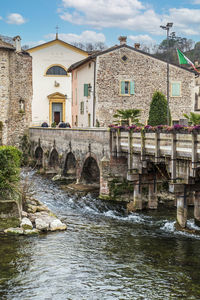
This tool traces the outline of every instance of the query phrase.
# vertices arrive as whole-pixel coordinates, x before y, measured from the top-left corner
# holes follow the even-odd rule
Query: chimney
[[[127,36],[119,36],[118,40],[120,41],[120,45],[126,44],[127,40]]]
[[[135,49],[140,49],[140,43],[135,43],[134,46]]]
[[[21,37],[19,36],[17,36],[13,38],[13,40],[15,43],[16,52],[21,52]]]

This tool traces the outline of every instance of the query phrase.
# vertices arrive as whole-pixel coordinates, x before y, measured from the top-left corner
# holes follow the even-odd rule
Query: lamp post
[[[169,110],[169,58],[167,54],[167,124],[170,125],[169,122],[170,124],[170,119],[169,115],[170,117]],[[167,31],[167,49],[169,52],[169,29],[172,28],[173,24],[174,23],[167,23],[167,25],[165,26],[162,25],[160,26],[162,29]]]

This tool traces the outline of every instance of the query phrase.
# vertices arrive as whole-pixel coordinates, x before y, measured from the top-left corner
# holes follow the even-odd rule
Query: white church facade
[[[50,126],[55,121],[57,125],[60,121],[69,122],[71,125],[71,106],[72,98],[71,75],[67,70],[71,64],[72,64],[86,58],[88,53],[61,40],[56,37],[56,39],[38,46],[31,48],[27,50],[33,58],[33,90],[32,113],[32,125],[40,126],[43,122],[47,122]]]

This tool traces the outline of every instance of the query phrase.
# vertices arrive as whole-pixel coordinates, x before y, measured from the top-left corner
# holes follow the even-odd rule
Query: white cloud
[[[151,45],[156,43],[156,41],[150,37],[151,36],[144,34],[146,35],[134,35],[136,36],[132,35],[128,36],[129,39],[135,43],[139,43],[147,45]]]
[[[173,22],[174,24],[172,31],[176,31],[177,35],[183,35],[190,36],[199,34],[200,28],[200,9],[179,8],[181,9],[173,8],[169,9],[168,14],[159,14],[153,9],[151,3],[147,1],[145,5],[143,4],[143,0],[74,0],[62,0],[63,5],[58,11],[60,18],[77,25],[88,25],[96,29],[107,28],[118,28],[130,30],[134,32],[147,33],[155,35],[165,35],[163,31],[160,27],[160,25],[164,25],[168,22]],[[193,3],[200,4],[200,0],[193,0]]]
[[[62,19],[78,25],[89,25],[95,28],[118,27],[132,29],[134,28],[132,26],[138,27],[136,29],[141,26],[146,29],[147,23],[146,17],[149,19],[148,26],[153,22],[151,28],[153,28],[153,24],[155,24],[155,22],[159,23],[160,21],[154,11],[150,9],[146,9],[142,2],[137,0],[76,0],[62,0],[63,4],[63,10],[59,9],[60,16]]]
[[[59,33],[59,39],[60,39],[68,43],[79,42],[86,44],[85,43],[105,42],[105,37],[103,33],[98,33],[94,31],[84,31],[79,35],[71,33],[66,34],[64,33]],[[53,39],[55,38],[55,34],[50,34],[44,37],[47,38]]]
[[[24,24],[26,21],[23,17],[23,16],[17,13],[13,13],[9,15],[8,14],[6,22],[9,24],[13,24],[18,25]]]
[[[177,32],[181,34],[189,36],[192,35],[199,35],[200,27],[200,9],[196,9],[180,8],[182,9],[171,8],[169,11],[169,15],[167,16],[163,16],[164,20],[164,24],[166,22],[173,22],[174,24],[173,29]]]

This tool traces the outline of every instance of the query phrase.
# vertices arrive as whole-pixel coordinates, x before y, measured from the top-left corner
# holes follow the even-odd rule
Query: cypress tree
[[[148,125],[154,126],[161,125],[166,125],[167,123],[167,101],[165,95],[158,91],[155,91],[153,95],[152,100],[150,106],[149,114]],[[170,111],[169,114],[170,124],[171,122]]]

